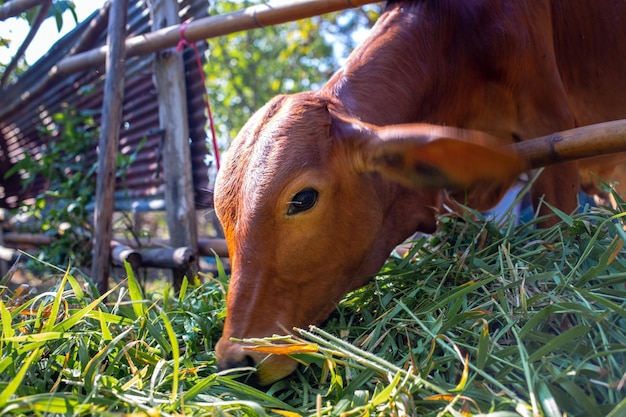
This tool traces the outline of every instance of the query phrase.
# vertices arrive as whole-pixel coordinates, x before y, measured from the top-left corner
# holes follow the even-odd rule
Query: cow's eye
[[[287,212],[288,215],[293,215],[310,209],[316,204],[318,197],[318,193],[315,189],[309,188],[305,188],[294,195],[289,203],[289,206]]]

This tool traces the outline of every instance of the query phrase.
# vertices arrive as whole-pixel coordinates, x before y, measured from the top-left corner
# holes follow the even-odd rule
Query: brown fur
[[[626,117],[626,2],[605,0],[499,0],[392,1],[366,41],[352,53],[347,62],[319,92],[277,97],[259,111],[244,127],[233,144],[216,183],[215,206],[226,232],[233,267],[224,335],[217,347],[218,363],[224,368],[261,362],[257,376],[263,385],[287,375],[296,365],[288,358],[245,351],[228,338],[269,336],[323,321],[346,292],[360,285],[376,273],[393,247],[417,230],[433,231],[435,216],[445,193],[429,188],[409,189],[368,163],[367,153],[380,147],[379,131],[370,125],[387,126],[402,123],[424,123],[453,126],[486,132],[503,144],[532,138],[573,127]],[[585,189],[594,188],[592,171],[619,179],[625,174],[624,154],[582,162],[583,175],[579,177],[577,162],[547,168],[532,190],[535,199],[542,198],[569,213],[577,206],[576,193],[582,178]],[[479,202],[493,202],[509,179],[483,178],[466,185]],[[319,191],[319,200],[312,210],[293,216],[286,213],[294,194],[308,187]],[[431,172],[445,183],[449,175],[446,169],[411,161],[418,174]],[[384,156],[385,168],[395,169],[395,161],[411,170],[404,159]],[[353,122],[333,114],[337,112],[366,123]],[[411,126],[406,128],[422,136],[423,127]],[[471,154],[456,158],[479,159]],[[427,135],[415,142],[428,143]],[[604,166],[609,162],[619,168]]]

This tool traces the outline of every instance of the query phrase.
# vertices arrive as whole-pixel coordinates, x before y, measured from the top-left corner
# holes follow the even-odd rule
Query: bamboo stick
[[[4,87],[8,80],[11,74],[17,66],[20,59],[25,53],[28,47],[34,38],[43,22],[48,16],[48,14],[52,6],[52,2],[46,2],[41,5],[26,37],[9,63],[6,67],[0,79],[0,88]]]
[[[21,245],[42,246],[49,245],[55,240],[52,236],[41,234],[20,233],[14,232],[4,233],[4,243],[12,245]]]
[[[52,4],[52,0],[13,0],[6,2],[0,6],[0,21],[13,17],[17,16],[23,12],[40,5],[44,5],[46,3]]]
[[[174,269],[185,269],[189,267],[189,265],[196,261],[195,251],[193,249],[186,247],[180,247],[178,248],[144,248],[139,250],[143,267],[173,268]]]
[[[227,245],[225,239],[221,238],[198,238],[198,251],[201,256],[214,256],[215,254],[220,257],[229,257]]]
[[[104,30],[107,28],[108,16],[112,0],[107,0],[99,11],[97,16],[94,17],[76,44],[76,45],[71,48],[69,55],[70,56],[83,52],[93,44]]]
[[[597,156],[621,152],[626,152],[626,120],[613,121],[580,127],[521,142],[510,147],[529,163],[529,168],[537,168],[564,162]]]
[[[274,25],[313,16],[378,2],[380,0],[301,0],[292,2],[279,2],[254,6],[227,14],[205,17],[189,23],[184,30],[185,37],[189,42],[193,42],[256,28]],[[164,49],[176,46],[180,39],[180,25],[174,25],[153,32],[126,39],[127,58],[155,52]],[[101,66],[105,61],[106,45],[86,52],[65,58],[49,71],[49,75],[64,75],[88,69],[97,66]]]
[[[228,251],[225,239],[219,238],[200,237],[198,240],[198,254],[201,256],[214,256],[214,252],[220,257],[228,257]],[[153,239],[141,238],[135,241],[136,240],[121,238],[115,240],[120,243],[133,248],[150,247],[165,247],[169,246],[169,240],[165,239]]]
[[[110,242],[111,263],[116,266],[123,266],[125,260],[135,269],[142,267],[167,268],[183,269],[196,260],[196,254],[193,249],[186,247],[177,248],[165,247],[160,247],[140,248],[132,247],[122,239],[122,241],[114,240]],[[10,233],[5,235],[5,243],[14,246],[22,244],[28,244],[36,247],[50,245],[55,240],[49,236],[43,235]],[[19,258],[20,251],[12,247],[0,245],[0,260],[8,261],[12,263]],[[162,243],[167,242],[162,239]]]
[[[189,134],[187,100],[185,80],[185,71],[182,51],[171,48],[155,54],[154,63],[154,76],[157,92],[160,126],[163,130],[163,151],[162,155],[164,186],[164,195],[166,202],[166,215],[171,247],[191,247],[196,253],[197,237],[197,222],[194,203],[193,178],[191,163],[191,150],[189,144]],[[163,28],[180,22],[178,0],[161,0],[151,4],[152,30],[157,31]],[[174,288],[178,290],[183,283],[184,271],[174,270],[172,274]],[[189,262],[190,276],[196,275],[199,267]]]
[[[14,246],[20,245],[41,246],[51,245],[55,240],[53,236],[41,234],[20,233],[14,232],[8,232],[3,235],[5,243]],[[214,256],[213,250],[219,257],[228,257],[228,252],[226,243],[224,238],[199,237],[198,242],[198,254],[201,256]],[[116,238],[111,242],[112,248],[116,245],[121,245],[129,248],[138,251],[145,247],[169,247],[169,239],[157,239],[141,238],[136,241],[132,239],[122,238]]]
[[[125,261],[129,263],[133,269],[139,268],[142,264],[142,257],[138,251],[117,241],[111,241],[111,260],[114,266],[123,266]]]
[[[14,263],[19,257],[20,253],[18,250],[0,245],[0,261],[4,262],[5,263]],[[6,272],[4,270],[3,272],[3,277]]]
[[[114,207],[114,199],[116,164],[116,154],[118,150],[120,123],[123,108],[125,63],[126,56],[124,39],[128,5],[128,0],[114,0],[111,6],[108,24],[107,52],[107,75],[105,80],[102,110],[102,126],[99,143],[96,201],[94,215],[94,229],[93,262],[91,276],[102,295],[108,290],[108,285],[112,232],[112,219]]]
[[[111,261],[116,266],[123,266],[125,261],[130,263],[133,269],[144,268],[162,268],[180,270],[185,270],[190,264],[196,260],[195,252],[190,248],[186,247],[174,248],[169,247],[165,248],[144,248],[134,249],[117,242],[112,242]]]

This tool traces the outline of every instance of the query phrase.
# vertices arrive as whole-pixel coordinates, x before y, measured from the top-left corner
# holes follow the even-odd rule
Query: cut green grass
[[[146,296],[129,268],[128,282],[114,289],[105,301],[67,271],[55,289],[32,298],[4,292],[0,298],[0,415],[146,415],[223,415],[342,416],[391,415],[512,417],[517,416],[626,416],[626,257],[622,213],[595,208],[583,214],[565,217],[556,227],[538,231],[531,225],[496,224],[473,212],[463,218],[443,217],[439,233],[417,240],[408,256],[389,259],[379,276],[368,285],[347,295],[323,327],[294,330],[294,336],[279,342],[293,342],[301,365],[295,374],[261,391],[235,380],[249,369],[217,373],[214,346],[221,333],[227,277],[223,270],[198,287],[185,283],[176,298],[167,289]],[[274,339],[244,341],[250,344],[272,344]]]

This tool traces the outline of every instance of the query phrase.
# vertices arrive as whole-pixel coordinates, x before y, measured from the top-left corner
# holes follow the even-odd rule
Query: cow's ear
[[[435,189],[444,188],[452,191],[457,198],[474,208],[483,210],[494,206],[522,171],[526,171],[526,164],[521,158],[499,145],[495,139],[483,133],[454,128],[420,124],[412,124],[368,129],[369,134],[364,149],[363,161],[368,171],[375,171],[387,178],[414,189]]]

